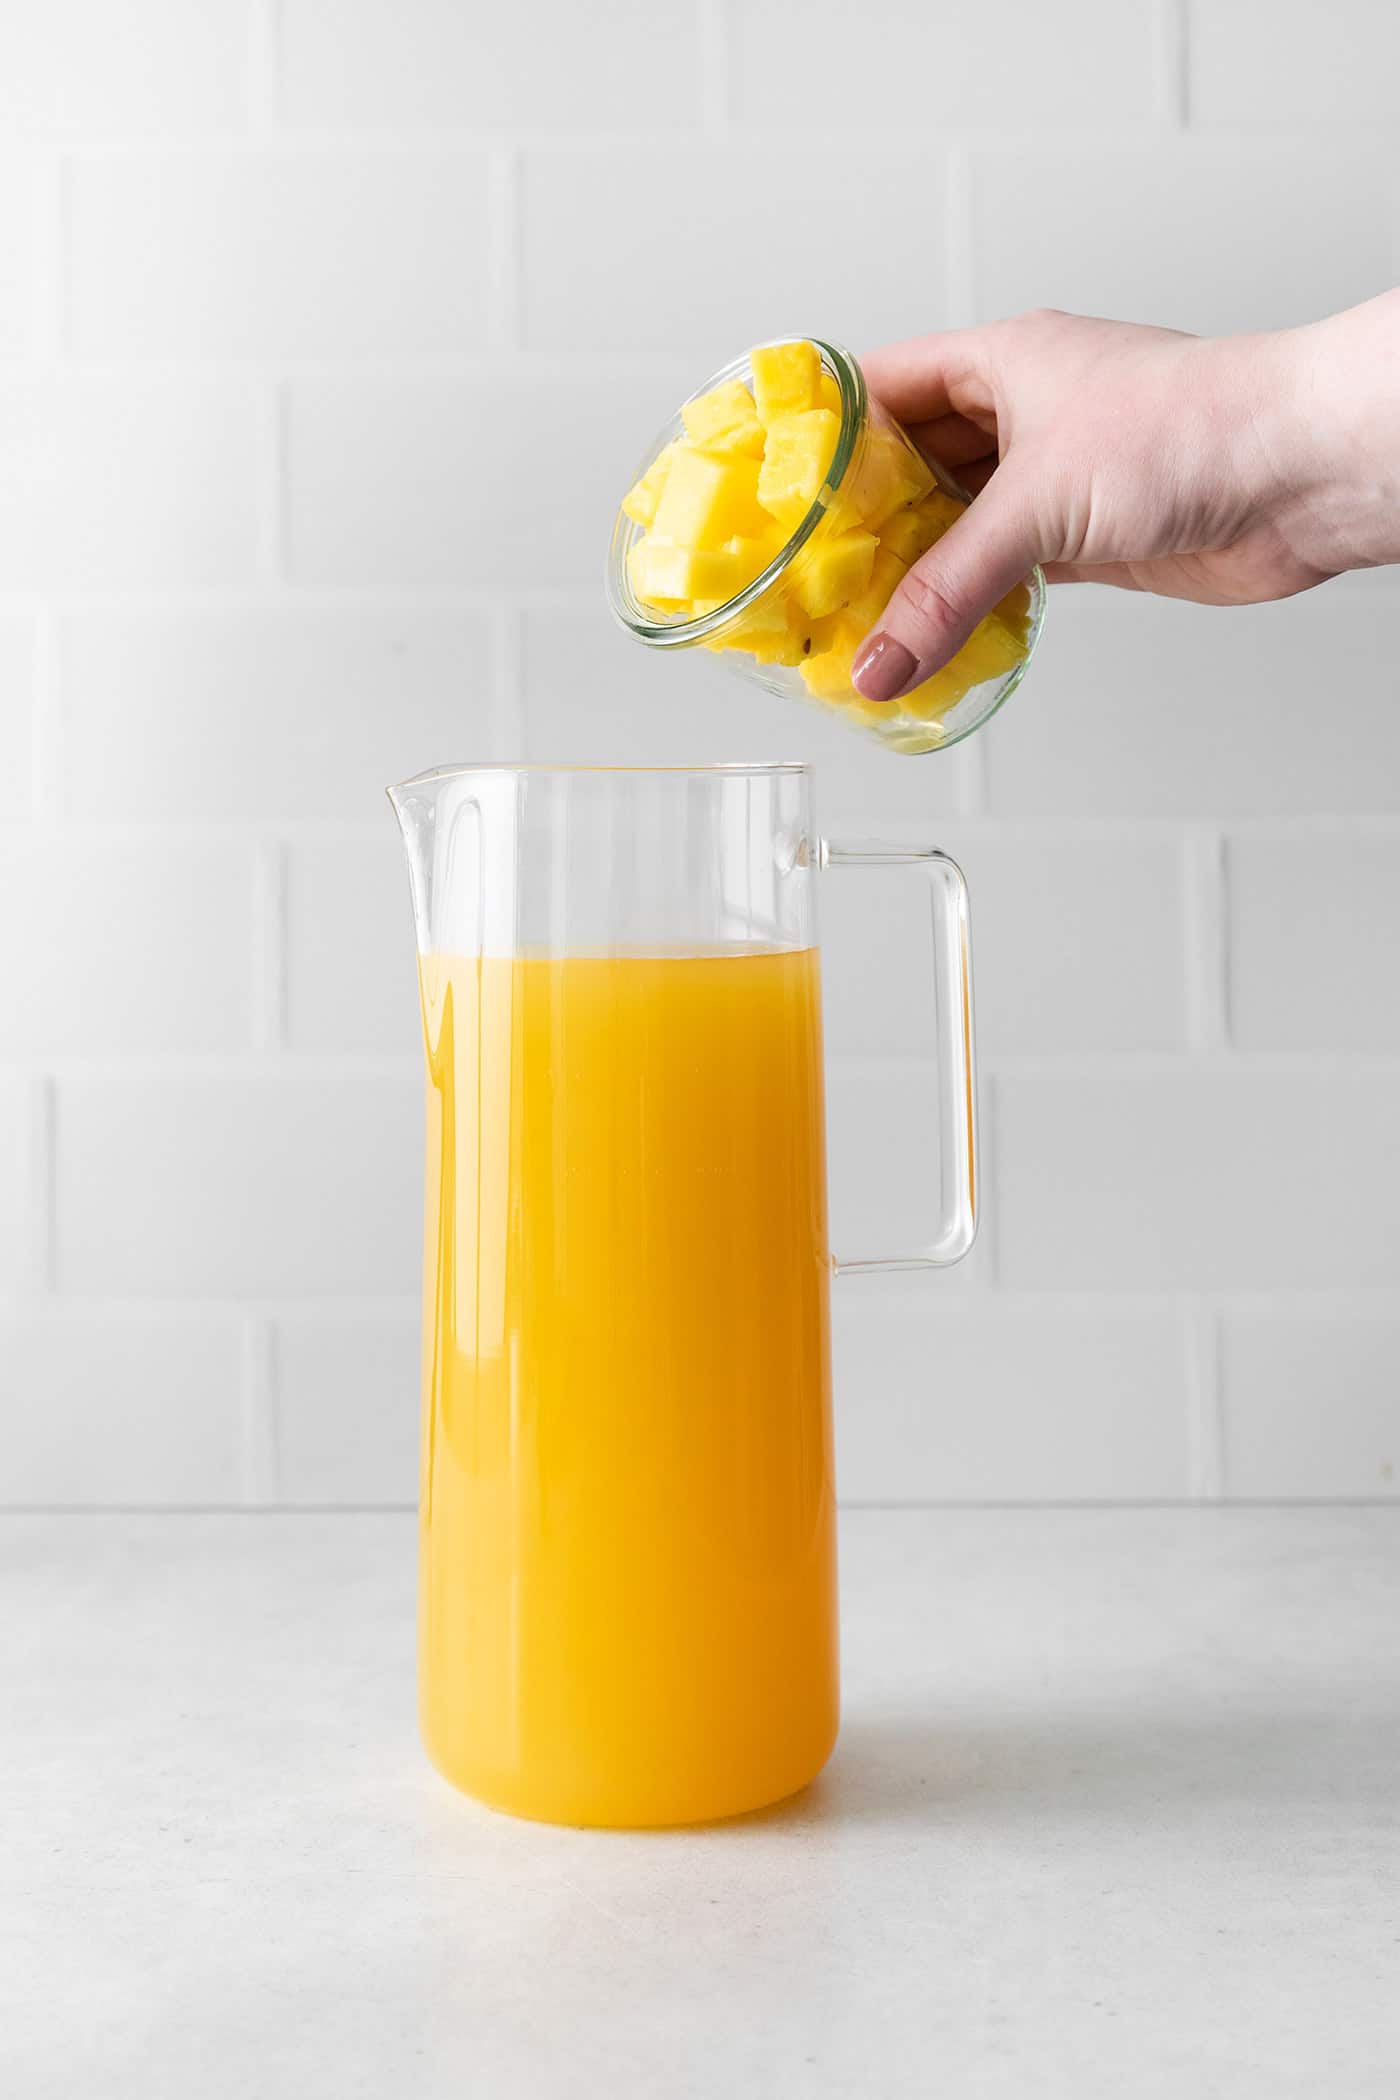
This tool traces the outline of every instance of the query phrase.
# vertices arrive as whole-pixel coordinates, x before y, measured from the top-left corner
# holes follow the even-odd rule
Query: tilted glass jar
[[[636,593],[629,560],[645,536],[644,528],[620,508],[614,524],[606,575],[608,602],[617,621],[642,644],[660,650],[704,647],[765,689],[823,707],[896,751],[912,755],[949,748],[981,726],[1020,684],[1039,638],[1048,593],[1039,568],[982,624],[952,662],[912,692],[891,703],[873,703],[856,692],[849,678],[854,647],[907,567],[902,554],[917,554],[918,538],[906,539],[900,510],[965,507],[970,499],[944,469],[921,453],[901,425],[869,393],[857,359],[838,346],[813,338],[829,399],[839,399],[840,432],[823,487],[776,557],[735,596],[701,611],[665,612]],[[836,535],[868,524],[880,540],[871,581],[854,603],[813,615],[810,578]],[[640,481],[668,446],[686,434],[680,409],[648,448],[636,478]],[[745,355],[711,376],[689,401],[736,380],[752,385],[751,359]],[[911,498],[887,518],[871,517],[871,491],[892,483]]]

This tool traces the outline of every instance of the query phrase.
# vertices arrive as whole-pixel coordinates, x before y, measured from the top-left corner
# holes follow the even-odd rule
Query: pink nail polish
[[[852,680],[858,691],[867,699],[877,702],[891,702],[910,686],[917,670],[917,659],[907,647],[881,630],[872,636],[855,659],[852,669]]]

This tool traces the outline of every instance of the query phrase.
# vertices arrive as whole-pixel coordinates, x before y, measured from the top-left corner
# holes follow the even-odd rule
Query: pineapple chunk
[[[736,536],[726,543],[726,554],[736,561],[740,580],[730,595],[745,587],[756,578],[781,551],[783,543],[781,536],[770,531],[758,537]]]
[[[1007,677],[1025,657],[1025,643],[995,612],[981,622],[951,661],[901,700],[901,705],[913,716],[924,720],[940,718],[979,684]]]
[[[873,533],[859,529],[819,538],[805,548],[794,565],[794,592],[799,603],[814,619],[829,615],[863,593],[868,587],[878,544]]]
[[[810,657],[800,665],[800,674],[809,692],[815,697],[830,700],[846,700],[852,696],[851,673],[854,651],[834,650]]]
[[[870,528],[875,530],[901,507],[924,497],[936,486],[932,472],[896,429],[878,423],[871,428],[866,445],[851,479],[850,494]]]
[[[743,382],[734,379],[683,405],[682,418],[691,441],[718,456],[728,457],[738,455],[761,456],[765,434],[756,413],[753,397]]]
[[[846,608],[846,614],[852,622],[858,625],[862,634],[870,631],[881,616],[891,596],[907,572],[907,565],[882,544],[875,557],[869,582],[863,593]]]
[[[717,652],[740,651],[749,654],[759,663],[792,666],[802,663],[811,646],[808,624],[797,608],[791,605],[777,592],[770,592],[748,608],[725,631],[706,642],[705,646]]]
[[[651,526],[674,458],[679,448],[679,441],[674,441],[662,449],[650,466],[623,498],[621,507],[627,516],[645,528]]]
[[[882,523],[879,529],[880,543],[910,565],[964,515],[965,506],[940,491],[934,491],[915,504],[902,507]]]
[[[842,414],[842,399],[840,386],[834,375],[822,369],[818,384],[818,405],[831,410],[839,416]]]
[[[882,523],[879,529],[879,544],[907,565],[911,567],[932,542],[932,536],[926,523],[914,506],[904,506]]]
[[[798,523],[815,500],[824,482],[839,435],[838,418],[828,409],[810,409],[776,417],[768,426],[764,457],[758,480],[758,499],[766,511],[790,529]]]
[[[811,656],[801,665],[801,676],[809,692],[821,699],[848,701],[853,697],[851,674],[854,658],[862,639],[862,632],[838,613],[814,631]]]
[[[720,550],[701,549],[667,543],[653,533],[629,551],[629,573],[635,592],[646,601],[673,609],[679,604],[694,613],[693,600],[723,602],[734,596],[759,574],[771,556],[760,540],[734,537]]]
[[[927,529],[931,541],[940,537],[965,514],[967,506],[958,499],[935,486],[915,503],[914,510]]]
[[[753,350],[750,358],[754,396],[760,421],[767,427],[778,417],[813,409],[818,405],[821,370],[819,353],[813,343],[805,340],[770,344]]]
[[[1026,653],[1025,638],[1017,634],[994,613],[983,619],[954,658],[953,663],[963,666],[969,686],[1006,677],[1022,662]]]
[[[952,677],[950,666],[935,674],[931,678],[901,697],[897,704],[907,715],[924,722],[940,720],[965,696],[968,689],[966,681]]]
[[[994,608],[994,615],[1020,643],[1023,653],[1029,636],[1030,591],[1028,585],[1024,582],[1015,586]]]
[[[960,662],[961,650],[948,664],[901,698],[898,704],[907,713],[917,719],[927,721],[940,719],[965,697],[967,693],[978,680],[969,676]]]
[[[680,546],[702,549],[720,549],[734,536],[763,537],[771,533],[771,520],[757,502],[760,462],[747,458],[720,460],[704,451],[682,446],[674,459],[658,504],[652,528],[656,536]]]

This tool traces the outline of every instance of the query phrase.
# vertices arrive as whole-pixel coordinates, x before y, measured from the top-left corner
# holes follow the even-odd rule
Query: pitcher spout
[[[431,769],[385,790],[397,819],[407,861],[419,953],[482,954],[491,944],[507,952],[513,935],[516,887],[513,874],[519,776],[513,768],[456,766]],[[488,862],[494,871],[488,884]]]

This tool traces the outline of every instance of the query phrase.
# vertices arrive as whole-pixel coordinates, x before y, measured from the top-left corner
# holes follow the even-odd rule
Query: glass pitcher
[[[957,866],[937,850],[836,846],[813,832],[808,767],[781,763],[647,771],[511,765],[435,770],[390,790],[409,858],[428,1067],[424,1383],[420,1516],[420,1720],[428,1755],[451,1782],[496,1808],[576,1825],[664,1825],[726,1817],[785,1797],[816,1776],[836,1740],[838,1687],[828,1287],[832,1270],[942,1267],[967,1253],[976,1229],[975,1071],[966,888]],[[888,1259],[833,1263],[828,1247],[821,1019],[814,892],[823,869],[902,864],[930,890],[940,1054],[941,1208],[929,1245]]]

